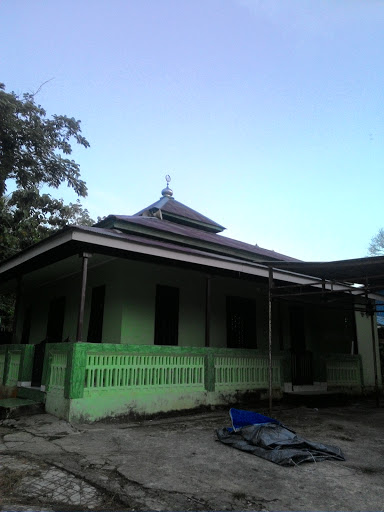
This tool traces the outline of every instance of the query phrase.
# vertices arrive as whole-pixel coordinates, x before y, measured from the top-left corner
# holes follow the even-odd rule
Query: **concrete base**
[[[327,382],[314,382],[313,384],[309,385],[293,385],[292,382],[287,382],[285,383],[284,384],[284,393],[304,393],[302,392],[310,393],[327,392]]]
[[[46,394],[37,387],[19,387],[17,390],[17,397],[19,398],[23,398],[32,400],[38,402],[45,403]]]
[[[17,418],[21,416],[29,416],[35,414],[41,414],[44,410],[44,406],[42,403],[36,402],[32,400],[20,398],[8,398],[0,400],[0,419]]]

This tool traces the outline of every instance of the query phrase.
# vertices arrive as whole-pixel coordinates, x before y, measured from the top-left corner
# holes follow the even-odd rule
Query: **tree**
[[[11,179],[15,181],[18,188],[27,189],[45,184],[54,188],[65,182],[75,191],[78,196],[84,197],[88,194],[85,182],[80,179],[79,164],[62,155],[70,155],[72,151],[70,143],[72,140],[85,147],[89,147],[89,143],[81,134],[80,121],[61,115],[55,115],[50,119],[46,118],[46,111],[34,102],[36,93],[25,93],[21,98],[14,93],[6,93],[4,84],[0,84],[0,195],[4,195],[7,189],[6,180]]]
[[[21,97],[12,92],[6,92],[4,84],[0,83],[0,262],[68,224],[84,224],[89,225],[94,222],[78,200],[74,203],[64,204],[63,199],[56,199],[47,193],[42,193],[42,186],[56,188],[65,183],[80,197],[86,197],[87,193],[86,183],[80,178],[79,165],[69,157],[72,151],[71,143],[75,142],[86,148],[90,145],[81,134],[80,121],[63,115],[54,115],[49,119],[44,109],[34,101],[41,87],[34,93],[25,93]],[[4,328],[10,329],[12,324],[14,297],[0,296],[0,330]],[[7,192],[8,186],[13,192]]]
[[[68,223],[78,223],[93,224],[92,220],[79,201],[65,205],[62,199],[54,199],[49,193],[40,193],[43,186],[57,188],[64,183],[71,187],[80,198],[88,195],[85,183],[80,177],[79,165],[68,157],[72,151],[71,143],[74,142],[88,148],[90,143],[81,135],[80,121],[61,115],[54,115],[49,119],[44,109],[34,101],[40,89],[35,93],[25,93],[20,97],[13,92],[6,93],[4,84],[0,84],[0,261],[36,242]],[[12,193],[6,194],[9,185],[14,189]]]
[[[384,255],[384,230],[382,227],[377,234],[372,238],[369,246],[368,249],[369,256],[380,256]]]
[[[53,199],[50,194],[41,194],[36,187],[25,189],[19,189],[8,196],[0,198],[0,241],[1,239],[0,250],[1,259],[5,259],[50,235],[55,231],[69,224],[91,225],[95,222],[90,217],[88,211],[83,208],[79,200],[74,203],[64,204],[63,199]]]

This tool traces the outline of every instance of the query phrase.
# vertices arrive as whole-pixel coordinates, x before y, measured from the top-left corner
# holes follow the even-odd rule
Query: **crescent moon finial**
[[[173,191],[170,189],[169,184],[171,180],[170,174],[169,176],[168,173],[165,177],[166,183],[167,183],[166,188],[165,187],[162,191],[162,196],[171,198],[173,195]]]

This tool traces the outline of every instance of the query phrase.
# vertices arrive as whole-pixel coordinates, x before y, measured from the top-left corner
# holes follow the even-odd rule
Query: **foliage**
[[[384,230],[382,227],[377,234],[372,238],[369,246],[368,249],[369,256],[380,256],[384,255]]]
[[[78,196],[85,197],[87,193],[85,182],[80,179],[80,172],[78,163],[62,155],[70,155],[72,151],[70,143],[73,138],[76,143],[89,148],[89,143],[81,134],[80,121],[61,115],[55,115],[50,119],[46,118],[46,111],[39,105],[35,103],[35,94],[25,93],[21,98],[14,93],[6,93],[4,84],[0,84],[0,196],[4,195],[7,189],[6,180],[14,180],[18,188],[27,189],[45,184],[56,189],[61,183],[67,183],[69,187],[73,188]]]
[[[25,190],[18,189],[8,197],[0,197],[0,238],[1,242],[0,249],[0,259],[5,259],[50,235],[55,231],[69,224],[90,225],[94,223],[87,210],[83,209],[78,199],[75,203],[64,204],[63,199],[53,199],[50,194],[41,194],[36,187]]]
[[[43,186],[56,188],[65,183],[74,190],[78,196],[84,197],[88,194],[85,182],[80,179],[79,165],[68,157],[72,152],[71,141],[86,147],[90,146],[88,142],[81,134],[80,121],[59,114],[47,119],[45,110],[35,102],[36,93],[25,93],[21,97],[13,93],[6,93],[4,84],[0,84],[0,261],[37,242],[69,223],[84,224],[88,225],[93,223],[87,211],[83,209],[79,201],[65,205],[62,199],[55,199],[49,193],[40,193]],[[15,191],[7,195],[7,188],[10,184]]]
[[[35,93],[26,93],[21,96],[6,92],[4,84],[0,83],[0,261],[12,256],[19,251],[39,241],[68,224],[78,224],[89,225],[94,222],[78,200],[67,205],[60,199],[55,199],[48,193],[43,193],[42,189],[56,188],[65,183],[80,197],[85,197],[87,193],[86,183],[80,178],[80,166],[68,156],[72,153],[71,143],[76,143],[88,148],[90,143],[81,135],[80,121],[63,115],[54,115],[48,119],[45,109],[35,102],[35,97],[41,88]],[[2,317],[2,328],[10,328],[15,297],[0,296],[0,317]],[[7,193],[7,188],[12,189],[11,193]]]
[[[11,293],[13,294],[0,295],[0,343],[1,341],[3,331],[11,332],[13,327],[13,319],[15,303],[15,294]]]

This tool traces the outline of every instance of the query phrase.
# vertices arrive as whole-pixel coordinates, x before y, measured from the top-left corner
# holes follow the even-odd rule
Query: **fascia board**
[[[183,262],[201,265],[224,270],[228,270],[256,276],[268,278],[269,274],[268,267],[252,263],[233,261],[229,258],[213,257],[209,255],[205,255],[187,254],[180,251],[157,247],[142,243],[138,243],[126,240],[116,239],[93,233],[73,232],[73,240],[89,244],[142,254]],[[285,271],[274,270],[274,279],[285,281],[298,284],[310,284],[315,280],[312,278],[289,273]],[[319,279],[319,287],[322,283]],[[334,286],[335,291],[337,286]]]
[[[157,247],[142,243],[138,243],[127,240],[117,239],[103,235],[79,231],[75,228],[48,239],[41,244],[34,246],[8,261],[0,265],[0,275],[47,252],[71,241],[76,241],[87,244],[157,257],[215,268],[223,270],[227,270],[265,278],[269,278],[269,270],[267,266],[255,263],[241,262],[225,257],[207,255],[189,254],[180,251]],[[273,278],[282,281],[306,285],[310,284],[316,287],[321,287],[322,283],[319,279],[319,284],[314,284],[314,278],[292,273],[282,270],[273,269]],[[326,283],[326,289],[332,289],[336,291],[346,291],[344,286],[339,286],[335,284]],[[375,300],[381,300],[384,298],[376,294],[369,294],[368,297]],[[348,292],[357,295],[362,291],[352,288]]]
[[[226,229],[226,228],[217,224],[211,224],[200,221],[179,215],[173,213],[166,210],[162,210],[162,214],[164,218],[168,217],[171,219],[180,220],[184,222],[184,223],[193,227],[196,226],[200,226],[206,228],[210,232],[216,233],[221,232]]]
[[[69,230],[61,234],[48,239],[42,243],[32,247],[15,256],[9,260],[0,265],[0,275],[5,273],[15,268],[20,265],[29,261],[51,250],[56,248],[69,242],[73,239],[73,230]]]
[[[82,233],[76,232],[74,235],[74,240],[104,247],[143,254],[183,262],[213,267],[225,270],[230,270],[263,277],[268,277],[268,269],[265,267],[258,267],[244,263],[230,261],[229,258],[226,260],[204,255],[193,255],[180,252],[159,247],[155,247],[150,245],[125,240],[109,238],[95,234],[89,233]]]
[[[193,255],[184,253],[180,251],[151,246],[151,245],[124,240],[119,240],[91,233],[86,233],[74,232],[74,239],[81,242],[110,247],[110,248],[124,250],[172,260],[201,265],[265,278],[269,278],[269,271],[268,267],[254,263],[231,261],[230,257],[214,257],[206,255]],[[308,276],[301,276],[301,275],[282,270],[273,269],[273,278],[278,280],[296,284],[308,285],[312,285],[317,288],[322,288],[323,284],[321,280]],[[333,283],[325,282],[325,289],[348,293],[354,295],[358,295],[361,291],[351,286],[350,289],[346,289],[346,285],[340,285]],[[369,294],[368,297],[372,299],[379,300],[377,294]]]

